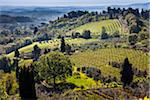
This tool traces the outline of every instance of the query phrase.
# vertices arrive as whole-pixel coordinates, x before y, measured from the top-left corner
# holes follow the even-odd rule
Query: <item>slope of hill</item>
[[[118,21],[120,20],[115,19],[113,20],[107,20],[96,22],[92,22],[81,26],[76,28],[70,32],[69,33],[76,31],[74,32],[80,32],[81,33],[85,30],[89,30],[95,35],[100,35],[103,25],[105,27],[107,32],[110,34],[114,33],[112,32],[120,31],[118,32],[123,33],[122,30],[122,26],[120,22]]]
[[[28,45],[24,47],[19,49],[20,52],[23,53],[27,53],[32,52],[34,46],[37,45],[42,49],[48,48],[53,49],[54,48],[58,48],[60,44],[60,39],[57,39],[53,40],[49,40],[48,42],[44,41],[40,43],[41,42],[35,42],[30,45]],[[83,39],[79,38],[81,39],[66,39],[66,43],[69,44],[74,44],[79,45],[90,42],[99,41],[96,39],[91,39],[89,40]],[[9,57],[13,57],[14,53],[15,52],[12,52],[7,55]]]
[[[148,68],[148,56],[144,53],[140,51],[132,50],[128,49],[116,48],[118,49],[114,48],[108,48],[104,49],[100,49],[95,51],[90,51],[92,50],[84,52],[75,54],[71,56],[71,58],[72,62],[76,65],[74,66],[82,67],[86,66],[89,67],[93,67],[93,66],[101,69],[103,75],[107,75],[114,76],[119,78],[120,74],[120,73],[119,69],[111,67],[111,65],[109,65],[109,62],[115,62],[122,63],[125,58],[128,57],[130,61],[133,65],[133,67],[137,68],[141,70],[147,70]]]

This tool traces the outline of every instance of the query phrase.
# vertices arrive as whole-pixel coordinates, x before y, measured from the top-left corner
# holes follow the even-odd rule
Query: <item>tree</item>
[[[61,47],[60,45],[61,52],[65,52],[65,41],[63,36],[61,39]]]
[[[43,36],[43,40],[44,40],[48,41],[49,39],[49,37],[47,33],[44,33]]]
[[[11,60],[9,58],[5,57],[1,57],[0,60],[0,71],[1,69],[6,73],[11,73]]]
[[[34,47],[34,50],[32,52],[33,56],[33,60],[36,61],[38,60],[40,56],[41,50],[36,44]]]
[[[69,55],[70,55],[71,49],[71,47],[68,43],[65,48],[66,49],[66,53]]]
[[[71,37],[74,39],[75,38],[80,38],[81,36],[79,32],[73,32]]]
[[[0,100],[8,100],[9,96],[7,95],[6,90],[4,86],[4,82],[0,82]]]
[[[27,68],[25,67],[20,69],[19,74],[19,90],[20,96],[22,100],[36,100],[37,99],[36,96],[35,83],[34,78],[33,67],[31,64],[31,66]]]
[[[38,28],[36,26],[34,29],[34,33],[35,35],[38,31]]]
[[[137,34],[133,34],[128,37],[128,40],[130,44],[131,45],[137,44],[136,43],[138,39],[138,38]]]
[[[36,64],[35,63],[36,68],[36,72],[37,72],[40,79],[45,79],[43,80],[50,81],[52,79],[53,79],[54,89],[56,84],[56,79],[60,80],[64,79],[68,76],[71,76],[72,74],[72,66],[70,60],[65,56],[61,53],[57,52],[51,52],[53,53],[49,53],[46,55],[41,56],[39,62],[35,62]]]
[[[131,25],[130,28],[130,33],[139,33],[141,30],[142,29],[138,26],[140,25]]]
[[[16,71],[16,79],[20,78],[19,77],[19,60],[17,59],[13,59],[13,66],[12,64],[13,67]]]
[[[106,32],[106,28],[104,27],[102,27],[101,38],[102,39],[108,39],[109,37],[109,36]]]
[[[130,83],[131,83],[133,79],[133,75],[132,64],[130,64],[128,58],[125,58],[124,62],[122,67],[123,67],[122,71],[121,72],[122,77],[121,75],[121,80],[123,83],[123,87],[128,86],[126,85],[130,85]]]
[[[18,49],[16,49],[15,52],[14,57],[18,57],[17,58],[20,56],[20,53]]]
[[[109,19],[113,19],[113,15],[114,13],[112,9],[110,9],[109,15]]]
[[[64,14],[64,18],[67,18],[67,16],[68,15]]]
[[[83,38],[86,39],[90,39],[91,38],[91,34],[90,30],[85,30],[82,35]]]
[[[13,73],[7,74],[9,73],[5,74],[4,72],[0,71],[0,77],[1,75],[0,84],[0,100],[6,100],[10,99],[10,95],[12,95],[16,94],[18,89],[17,90],[18,86],[18,85],[16,81],[15,80],[15,74]]]

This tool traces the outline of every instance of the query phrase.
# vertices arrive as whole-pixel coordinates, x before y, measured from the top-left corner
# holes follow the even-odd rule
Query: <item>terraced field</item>
[[[75,32],[80,32],[81,33],[85,30],[89,30],[95,35],[99,35],[101,31],[103,26],[105,27],[107,32],[110,34],[111,34],[116,31],[120,31],[118,32],[123,33],[122,30],[122,26],[120,22],[118,21],[120,20],[114,19],[112,20],[107,20],[96,22],[92,22],[81,26],[76,28],[70,32],[68,33]]]
[[[109,49],[111,48],[107,49],[101,49],[94,51],[90,50],[85,52],[75,54],[70,57],[71,61],[76,65],[74,66],[81,67],[86,66],[90,67],[92,66],[97,67],[101,69],[103,75],[108,76],[108,75],[117,77],[118,79],[120,76],[120,69],[115,68],[109,65],[109,62],[115,61],[116,62],[123,62],[126,57],[128,57],[130,62],[134,65],[132,66],[135,67],[139,69],[140,70],[148,70],[148,63],[149,65],[148,58],[149,56],[141,51],[138,51],[129,49],[113,48]]]

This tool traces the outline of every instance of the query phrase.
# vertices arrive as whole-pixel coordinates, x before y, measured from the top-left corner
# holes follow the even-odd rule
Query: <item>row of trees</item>
[[[92,38],[91,35],[91,31],[89,30],[84,30],[82,34],[82,35],[78,32],[73,32],[71,37],[74,39],[75,38],[81,38],[88,39]]]
[[[144,18],[144,19],[148,19],[149,18],[148,14],[149,16],[149,11],[147,10],[142,9],[141,13],[138,8],[134,9],[132,8],[124,9],[126,8],[120,9],[122,8],[113,8],[109,7],[108,6],[107,11],[103,11],[99,14],[101,15],[105,15],[107,13],[110,19],[117,18],[118,18],[119,15],[125,16],[126,14],[131,13],[135,14],[136,16],[140,17],[140,16]],[[66,14],[65,13],[63,17],[66,18],[77,18],[82,16],[86,14],[97,15],[99,15],[98,12],[93,12],[89,13],[88,11],[72,11],[70,12]]]
[[[86,14],[90,14],[89,13],[88,11],[72,11],[66,14],[64,14],[64,18],[68,18],[72,19],[73,18],[77,18],[82,16]]]
[[[142,9],[141,13],[138,8],[134,9],[132,8],[124,9],[126,8],[120,9],[122,8],[116,8],[118,9],[109,7],[107,8],[107,12],[108,14],[110,19],[117,18],[118,18],[119,15],[125,16],[126,15],[129,13],[132,13],[138,17],[141,17],[145,19],[148,19],[149,18],[148,14],[149,16],[149,10],[146,10]]]

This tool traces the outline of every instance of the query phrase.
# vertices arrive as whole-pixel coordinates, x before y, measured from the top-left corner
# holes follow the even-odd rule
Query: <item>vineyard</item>
[[[71,99],[72,100],[143,100],[143,99],[139,99],[130,92],[128,91],[124,91],[123,89],[119,88],[98,88],[100,89],[95,89],[81,90],[73,91],[69,91],[63,94],[54,96],[53,97],[49,97],[49,99],[65,100]],[[146,97],[145,98],[144,96],[144,100],[150,100]]]
[[[99,35],[103,26],[105,27],[107,32],[110,34],[114,33],[116,31],[120,31],[118,32],[122,33],[122,26],[120,22],[118,22],[120,21],[115,19],[113,20],[106,20],[97,22],[93,22],[86,24],[74,29],[75,30],[70,31],[72,32],[73,31],[82,33],[84,30],[89,30],[96,35]]]
[[[108,75],[117,77],[118,79],[120,76],[120,70],[117,68],[115,68],[109,65],[109,62],[115,61],[116,62],[123,62],[126,57],[128,57],[130,62],[132,63],[134,68],[138,68],[139,70],[143,70],[143,71],[148,69],[148,56],[147,54],[142,52],[142,51],[127,49],[115,48],[107,49],[108,48],[104,49],[100,49],[95,51],[89,50],[85,52],[75,54],[70,57],[73,64],[74,62],[75,66],[80,67],[86,66],[91,67],[97,67],[101,69],[103,75],[109,76]]]

